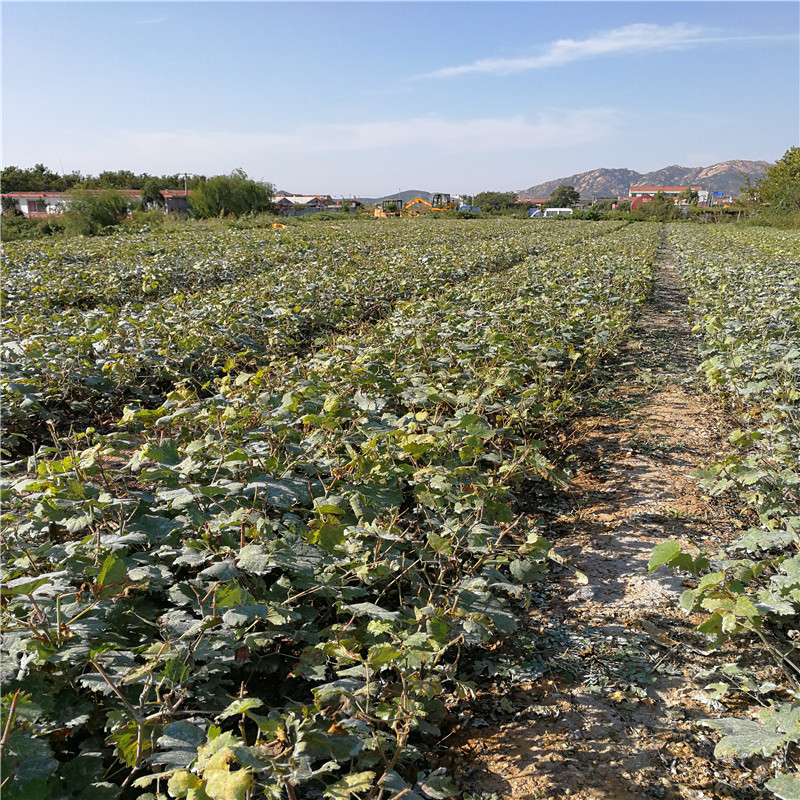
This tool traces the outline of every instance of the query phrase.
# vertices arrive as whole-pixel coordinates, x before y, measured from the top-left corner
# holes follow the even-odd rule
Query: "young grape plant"
[[[452,778],[426,757],[448,714],[475,691],[462,662],[512,633],[537,595],[529,590],[560,557],[526,496],[536,482],[558,488],[570,480],[560,461],[559,431],[587,405],[650,293],[662,225],[581,222],[544,227],[517,220],[399,220],[391,227],[362,222],[278,230],[124,235],[93,241],[13,244],[6,257],[2,585],[3,793],[11,798],[350,798],[447,798],[458,793]]]
[[[711,494],[733,493],[750,511],[751,525],[740,538],[712,552],[684,547],[674,540],[656,547],[650,565],[653,570],[665,564],[698,576],[697,587],[685,591],[679,603],[687,611],[700,612],[705,619],[698,628],[715,648],[734,638],[741,641],[745,654],[753,637],[783,671],[783,686],[761,685],[745,666],[732,665],[718,689],[722,693],[739,683],[756,696],[778,690],[785,702],[761,709],[757,720],[724,718],[706,722],[724,734],[716,749],[717,755],[786,755],[788,745],[800,741],[800,666],[798,622],[800,607],[800,312],[800,238],[796,233],[763,229],[671,225],[668,239],[688,288],[695,327],[705,359],[700,368],[708,384],[740,419],[741,427],[731,433],[732,454],[696,473],[698,480]],[[800,798],[800,777],[783,771],[766,784],[779,798]]]

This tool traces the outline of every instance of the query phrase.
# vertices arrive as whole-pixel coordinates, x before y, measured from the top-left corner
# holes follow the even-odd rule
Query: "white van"
[[[567,216],[573,214],[573,209],[569,208],[547,208],[544,212],[545,217]]]

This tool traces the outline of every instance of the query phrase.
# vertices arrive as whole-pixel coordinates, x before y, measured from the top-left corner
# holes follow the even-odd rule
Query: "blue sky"
[[[728,159],[775,160],[800,140],[800,5],[796,2],[638,2],[535,2],[299,2],[4,2],[2,6],[2,164],[25,167],[41,162],[58,172],[126,169],[153,174],[184,172],[212,175],[242,167],[249,176],[295,192],[374,196],[409,189],[457,193],[517,189],[600,167],[648,171],[669,165],[706,166]]]

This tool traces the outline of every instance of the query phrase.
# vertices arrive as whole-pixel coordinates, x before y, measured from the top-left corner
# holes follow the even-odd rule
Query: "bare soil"
[[[496,655],[508,665],[491,679],[478,680],[482,688],[471,708],[460,715],[459,726],[442,742],[442,760],[476,796],[510,798],[565,798],[631,800],[642,798],[738,798],[748,800],[772,796],[762,787],[771,774],[762,759],[717,761],[712,753],[719,735],[697,723],[703,718],[731,715],[751,704],[746,698],[726,697],[724,707],[702,690],[717,679],[703,672],[742,657],[741,648],[707,652],[707,642],[692,629],[701,620],[687,617],[677,606],[678,596],[690,583],[664,569],[648,575],[647,566],[654,545],[674,537],[686,545],[706,547],[739,534],[745,523],[734,504],[706,495],[689,473],[718,459],[726,451],[728,422],[697,381],[698,350],[690,329],[688,303],[667,253],[657,274],[654,293],[617,364],[611,367],[608,389],[598,396],[595,415],[579,420],[571,434],[573,486],[561,500],[542,499],[542,509],[549,514],[549,537],[569,564],[533,603],[526,626]],[[762,659],[754,642],[752,659]],[[757,664],[766,677],[770,668]],[[575,568],[589,579],[583,583]]]

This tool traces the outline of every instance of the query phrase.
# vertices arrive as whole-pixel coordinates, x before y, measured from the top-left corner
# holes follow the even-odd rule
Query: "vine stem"
[[[789,654],[784,654],[771,644],[760,630],[754,629],[756,633],[761,640],[766,649],[779,664],[784,674],[795,690],[800,692],[800,685],[795,675],[797,671],[797,666],[786,656]]]
[[[126,707],[134,720],[138,724],[140,724],[140,719],[135,709],[111,680],[99,664],[94,660],[90,660],[90,662],[95,668],[107,684],[120,699]]]
[[[15,693],[12,699],[8,717],[0,742],[0,752],[4,751],[7,745],[8,740],[10,736],[11,728],[16,712],[16,708],[21,689],[18,688]]]

